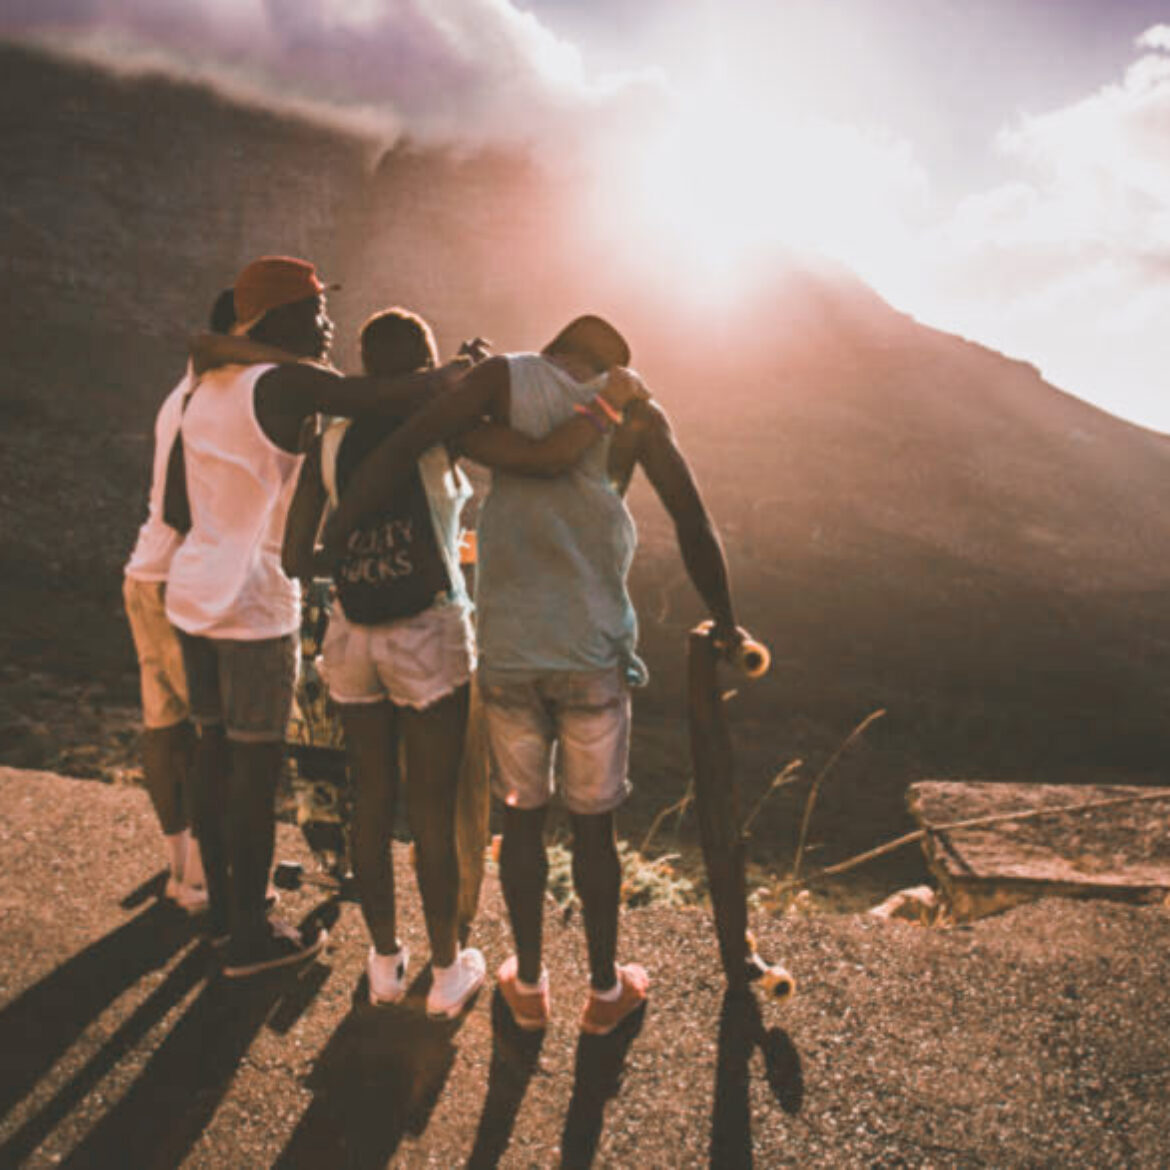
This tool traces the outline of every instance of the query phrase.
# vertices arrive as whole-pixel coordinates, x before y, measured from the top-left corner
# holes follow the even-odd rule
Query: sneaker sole
[[[434,1010],[428,1005],[426,1012],[428,1018],[437,1019],[453,1019],[460,1015],[467,1008],[471,1001],[483,986],[486,980],[486,971],[477,980],[459,1001],[449,1008]]]
[[[640,1010],[644,1009],[649,1000],[645,999],[639,1002],[621,1016],[611,1025],[604,1027],[589,1024],[583,1021],[580,1027],[580,1031],[585,1034],[595,1036],[606,1036],[611,1034]]]
[[[501,990],[501,997],[508,1009],[512,1020],[519,1029],[532,1032],[546,1030],[550,1021],[550,1016],[519,1015]]]
[[[399,1004],[406,998],[406,990],[404,989],[398,995],[393,997],[383,996],[378,996],[371,990],[368,997],[371,1005],[375,1007]]]
[[[313,942],[303,949],[289,954],[248,964],[224,966],[221,973],[228,978],[242,978],[298,964],[318,954],[324,946],[328,936],[327,931],[322,928]]]
[[[523,1031],[532,1032],[546,1031],[550,1021],[547,1019],[540,1019],[533,1017],[520,1017],[509,1007],[512,1018],[516,1026]]]

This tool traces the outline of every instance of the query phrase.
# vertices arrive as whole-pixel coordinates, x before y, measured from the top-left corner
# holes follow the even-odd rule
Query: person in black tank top
[[[396,653],[406,654],[415,630],[427,642],[426,622],[459,622],[458,614],[437,614],[434,609],[457,591],[436,535],[422,473],[415,463],[403,489],[394,493],[350,535],[345,552],[331,570],[338,600],[324,652],[331,690],[338,704],[356,796],[353,830],[354,865],[362,912],[372,939],[367,968],[371,1003],[395,1002],[405,994],[408,953],[398,936],[391,844],[402,757],[408,821],[415,845],[417,873],[435,975],[427,1010],[434,1015],[455,1015],[483,981],[484,963],[478,950],[460,949],[458,937],[458,867],[455,836],[455,804],[469,705],[470,646],[445,691],[424,704],[398,700],[377,682]],[[327,480],[342,492],[355,469],[403,420],[383,414],[357,415],[331,449],[328,431],[310,450],[292,509],[285,545],[287,562],[292,538],[316,531],[326,499]],[[434,367],[436,347],[428,324],[412,313],[395,308],[374,315],[362,329],[361,344],[365,373],[380,378]],[[355,690],[357,677],[370,679],[372,688],[343,702],[337,690]],[[469,644],[470,622],[463,614]]]

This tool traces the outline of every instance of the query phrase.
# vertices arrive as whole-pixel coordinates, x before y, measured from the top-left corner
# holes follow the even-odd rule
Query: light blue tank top
[[[481,677],[487,682],[527,679],[544,673],[620,668],[632,686],[646,682],[646,668],[634,653],[638,626],[625,584],[636,544],[635,526],[624,501],[610,484],[607,468],[609,437],[593,445],[573,470],[554,478],[536,478],[495,471],[479,516],[476,604]],[[573,415],[574,406],[595,396],[602,380],[579,383],[538,354],[508,355],[511,396],[511,426],[530,437],[541,438]]]

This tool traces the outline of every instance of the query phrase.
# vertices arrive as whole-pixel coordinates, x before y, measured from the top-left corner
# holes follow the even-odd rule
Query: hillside
[[[347,364],[360,320],[381,303],[408,303],[431,317],[445,346],[479,332],[506,350],[536,345],[573,312],[596,308],[623,322],[641,367],[671,414],[727,545],[741,619],[775,648],[774,673],[734,700],[749,802],[788,760],[800,756],[810,777],[857,722],[879,707],[888,713],[836,770],[821,799],[813,834],[832,856],[899,828],[904,784],[922,777],[1159,780],[1170,737],[1170,439],[1118,421],[1047,384],[1033,367],[921,325],[893,309],[847,272],[792,262],[739,306],[700,311],[677,298],[662,273],[599,263],[577,218],[569,180],[545,178],[527,161],[488,154],[452,156],[399,143],[393,150],[162,79],[123,79],[0,45],[0,266],[11,292],[3,319],[5,438],[0,448],[0,657],[4,659],[0,760],[50,764],[61,714],[47,716],[36,704],[64,686],[98,688],[100,708],[133,704],[132,656],[119,608],[119,571],[142,513],[152,412],[181,370],[184,337],[201,323],[212,296],[248,258],[267,250],[306,253],[345,287],[331,299]],[[641,826],[681,794],[688,768],[681,725],[683,633],[701,613],[674,550],[671,526],[643,483],[632,496],[642,542],[633,582],[654,684],[640,699],[630,825]],[[755,827],[758,854],[782,858],[805,790],[797,785],[768,804]],[[58,721],[29,760],[27,723]]]

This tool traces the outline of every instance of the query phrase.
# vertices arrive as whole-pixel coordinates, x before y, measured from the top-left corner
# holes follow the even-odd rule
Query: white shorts
[[[441,602],[417,615],[377,625],[360,625],[347,620],[338,602],[334,603],[322,649],[320,669],[334,702],[345,704],[368,704],[387,700],[396,705],[422,709],[449,695],[469,680],[475,665],[475,643],[470,615],[465,606],[455,603]]]

